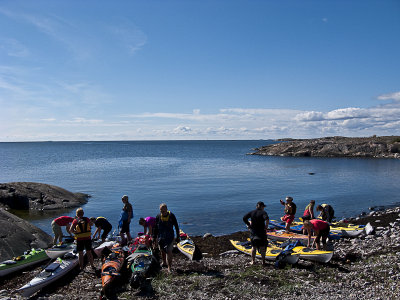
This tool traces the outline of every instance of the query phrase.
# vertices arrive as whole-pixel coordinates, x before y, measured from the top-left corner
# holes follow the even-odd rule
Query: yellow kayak
[[[300,259],[308,260],[317,262],[326,263],[330,261],[332,259],[333,255],[333,251],[330,251],[318,250],[310,248],[300,245],[299,245],[292,248],[290,249],[294,251],[294,253],[295,253],[300,255]],[[286,243],[276,242],[276,246],[272,245],[270,246],[273,248],[281,249],[286,247]]]
[[[241,252],[246,254],[251,255],[251,251],[252,247],[250,242],[249,241],[243,242],[233,240],[229,240],[235,248]],[[266,252],[265,259],[271,261],[275,261],[277,257],[283,250],[279,248],[275,248],[267,247]],[[284,262],[291,264],[294,264],[298,262],[300,255],[300,254],[295,253],[291,253],[284,258]],[[256,256],[257,258],[261,258],[261,254],[257,251]]]
[[[202,258],[202,254],[200,250],[196,246],[191,238],[185,233],[181,230],[180,231],[180,237],[181,241],[176,245],[181,252],[183,254],[191,260],[201,260]]]

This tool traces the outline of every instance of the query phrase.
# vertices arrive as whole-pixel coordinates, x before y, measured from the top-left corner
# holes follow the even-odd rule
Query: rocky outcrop
[[[6,183],[0,184],[0,207],[21,210],[51,210],[63,208],[72,208],[87,203],[89,195],[79,193],[73,193],[59,187],[47,184],[27,182],[14,182],[10,183]]]
[[[286,141],[271,145],[261,147],[253,150],[257,151],[249,154],[254,155],[283,156],[304,157],[352,157],[375,158],[400,158],[400,137],[395,136],[360,138],[338,137],[329,137],[313,139],[302,139]]]
[[[26,221],[14,215],[3,209],[0,209],[0,262],[22,254],[27,250],[33,248],[47,248],[52,241],[52,238],[45,232]]]

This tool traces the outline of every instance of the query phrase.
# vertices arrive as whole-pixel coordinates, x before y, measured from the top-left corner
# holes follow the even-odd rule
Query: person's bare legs
[[[172,265],[172,258],[173,254],[172,253],[172,249],[167,252],[169,253],[166,253],[167,264],[168,268],[168,272],[171,273]]]
[[[251,265],[255,264],[255,259],[257,250],[256,247],[253,246],[252,248],[251,255],[252,260],[251,261]]]
[[[260,247],[259,250],[260,253],[262,258],[262,265],[265,265],[266,247]]]
[[[93,269],[95,269],[93,257],[92,252],[92,250],[88,250],[87,253],[88,261],[90,265],[91,265]]]
[[[83,270],[84,268],[84,258],[83,251],[79,251],[78,253],[79,261],[80,270]]]

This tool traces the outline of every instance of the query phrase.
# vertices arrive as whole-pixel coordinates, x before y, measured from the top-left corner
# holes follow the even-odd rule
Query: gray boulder
[[[26,221],[10,213],[3,209],[0,209],[0,262],[22,254],[27,250],[33,248],[46,248],[52,243],[52,237],[40,229]]]
[[[59,187],[42,183],[24,182],[13,182],[11,183],[0,183],[0,207],[21,210],[53,210],[63,208],[71,208],[80,206],[88,202],[89,195],[80,193],[73,193]]]

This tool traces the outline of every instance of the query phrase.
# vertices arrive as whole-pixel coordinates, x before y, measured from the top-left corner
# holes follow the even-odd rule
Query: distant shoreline
[[[366,158],[394,158],[400,159],[400,136],[362,137],[357,138],[336,136],[334,137],[329,137],[310,139],[280,139],[275,141],[283,141],[278,143],[254,149],[255,153],[249,153],[250,155],[273,156],[304,157],[343,157]]]

